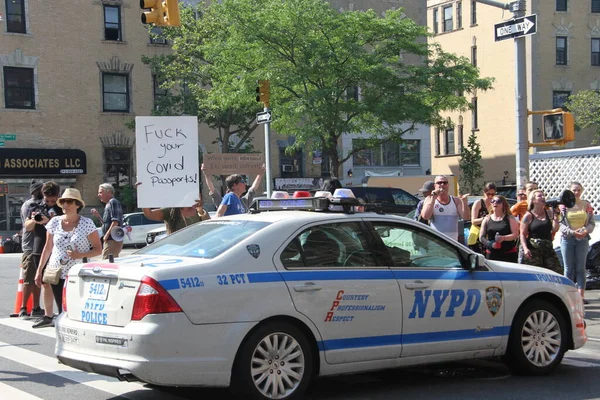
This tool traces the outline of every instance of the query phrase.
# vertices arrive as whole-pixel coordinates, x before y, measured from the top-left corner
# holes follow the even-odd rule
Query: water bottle
[[[495,249],[500,249],[501,247],[501,243],[499,241],[499,232],[496,232],[492,246]]]

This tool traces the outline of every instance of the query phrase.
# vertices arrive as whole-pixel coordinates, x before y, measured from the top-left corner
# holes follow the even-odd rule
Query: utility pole
[[[529,178],[529,155],[528,150],[529,144],[527,128],[527,120],[528,116],[527,109],[526,65],[526,52],[525,39],[522,35],[514,38],[515,66],[515,84],[516,124],[516,179],[517,187],[524,186]],[[504,3],[492,0],[476,0],[477,2],[511,11],[514,19],[524,17],[526,5],[526,0],[519,0],[509,3]]]

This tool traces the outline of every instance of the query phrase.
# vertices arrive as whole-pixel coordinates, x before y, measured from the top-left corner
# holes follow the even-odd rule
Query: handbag
[[[62,268],[45,268],[42,279],[42,282],[47,284],[51,284],[55,285],[59,283],[62,271]]]
[[[467,243],[469,246],[477,244],[477,243],[479,239],[480,231],[481,227],[478,225],[474,225],[472,224],[469,230],[469,233]]]

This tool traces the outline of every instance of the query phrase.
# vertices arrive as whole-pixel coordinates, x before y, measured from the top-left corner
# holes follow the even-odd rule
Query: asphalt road
[[[501,363],[495,360],[474,361],[433,366],[408,368],[320,379],[311,389],[305,398],[317,400],[349,399],[366,400],[416,398],[420,400],[439,399],[466,399],[506,400],[558,399],[579,400],[600,399],[600,304],[599,291],[587,292],[591,304],[586,307],[589,341],[582,349],[568,352],[561,366],[550,376],[537,378],[512,376]],[[196,388],[161,388],[137,383],[119,382],[114,379],[78,371],[57,363],[53,355],[55,339],[53,328],[35,330],[31,329],[31,322],[7,317],[13,312],[17,283],[20,254],[2,254],[0,258],[0,400],[66,400],[71,399],[104,400],[128,399],[136,400],[219,399],[231,398],[227,390]]]

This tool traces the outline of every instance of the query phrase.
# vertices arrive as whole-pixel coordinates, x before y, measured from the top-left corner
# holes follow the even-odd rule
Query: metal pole
[[[523,187],[529,178],[529,157],[528,149],[529,147],[527,119],[527,98],[526,75],[526,46],[525,37],[514,38],[515,60],[515,91],[516,113],[516,179],[517,187]],[[514,18],[522,17],[525,13],[524,8],[514,12]]]
[[[271,184],[272,186],[271,177],[271,170],[270,166],[271,162],[270,151],[270,122],[266,122],[264,125],[265,145],[265,166],[266,170],[265,173],[266,187],[267,197],[271,197],[272,189]],[[263,111],[268,113],[270,111],[268,107],[265,107]]]

